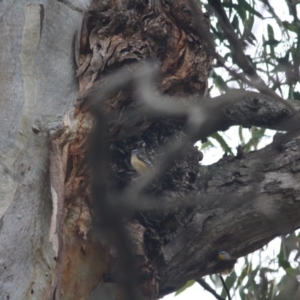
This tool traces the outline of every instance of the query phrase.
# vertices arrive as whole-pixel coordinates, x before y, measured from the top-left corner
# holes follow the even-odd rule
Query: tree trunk
[[[84,1],[72,1],[78,10],[58,1],[39,1],[40,5],[26,1],[15,1],[5,0],[0,2],[1,22],[0,30],[2,39],[1,43],[0,74],[1,97],[0,121],[1,133],[0,137],[1,159],[1,213],[0,250],[1,256],[0,299],[45,299],[50,292],[55,264],[55,254],[49,242],[49,232],[52,210],[49,175],[49,132],[62,123],[62,119],[67,111],[72,108],[78,92],[75,75],[74,48],[74,38],[76,31],[80,31],[83,17],[82,11]]]
[[[1,250],[0,299],[156,299],[181,287],[188,280],[219,272],[232,266],[235,260],[222,262],[217,261],[218,252],[225,250],[237,258],[260,248],[276,236],[290,232],[299,227],[299,147],[300,133],[296,130],[288,135],[278,137],[273,144],[258,152],[223,158],[219,163],[208,167],[198,165],[203,155],[193,146],[194,138],[204,138],[211,132],[236,124],[249,125],[253,124],[280,129],[296,129],[299,116],[273,99],[253,93],[208,101],[203,98],[208,92],[207,80],[212,59],[208,45],[201,32],[210,30],[208,18],[194,2],[186,0],[176,1],[65,1],[41,1],[41,5],[1,1],[2,23],[1,64],[2,110],[1,160],[2,165],[0,246]],[[130,164],[131,149],[142,148],[154,163],[154,173],[138,176]],[[151,68],[143,62],[144,69],[135,63],[153,60],[157,72],[155,78]]]

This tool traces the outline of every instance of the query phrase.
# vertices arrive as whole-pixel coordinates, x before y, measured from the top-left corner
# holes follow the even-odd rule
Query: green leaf
[[[221,76],[217,75],[214,71],[212,75],[214,82],[214,84],[221,90],[227,90],[228,88],[227,84],[226,83]]]
[[[286,236],[282,237],[282,242],[285,248],[285,252],[287,260],[289,258],[292,251],[297,250],[298,250],[299,246],[298,245],[298,239],[295,234],[296,233],[292,233]]]
[[[221,41],[224,41],[225,37],[224,33],[222,31],[218,30],[213,26],[212,25],[211,29],[213,33],[215,38],[217,38]]]
[[[209,136],[212,138],[216,140],[220,145],[224,151],[231,154],[232,155],[234,155],[231,149],[228,145],[224,139],[220,134],[216,132]]]
[[[251,129],[251,134],[252,136],[250,140],[243,146],[244,152],[249,152],[251,149],[252,146],[256,151],[258,144],[265,135],[265,128],[258,128],[254,126],[252,126]]]
[[[294,276],[298,273],[297,270],[291,267],[290,268],[286,268],[285,271],[287,275]]]
[[[282,23],[285,29],[286,29],[293,32],[297,33],[298,31],[298,25],[294,23],[290,23],[286,21],[283,21]]]
[[[272,46],[276,46],[281,43],[279,42],[281,41],[279,41],[275,39],[271,39],[266,41],[262,44],[265,46],[267,45]]]
[[[246,289],[244,287],[240,287],[239,290],[239,294],[241,298],[241,300],[246,300],[246,295],[244,291]]]
[[[210,140],[206,140],[208,141],[204,143],[201,145],[201,150],[204,150],[208,148],[215,148],[216,147]]]
[[[273,27],[269,24],[268,23],[267,29],[269,40],[274,40],[274,34]]]
[[[263,19],[263,16],[257,11],[247,2],[244,0],[238,0],[238,2],[242,9],[244,9],[250,12],[250,14],[256,15],[258,17],[262,19]]]
[[[275,282],[274,280],[270,282],[270,285],[268,294],[267,298],[268,300],[272,300],[274,297],[276,293],[276,289],[277,291]]]
[[[239,126],[238,133],[241,144],[242,145],[244,145],[245,141],[244,142],[243,131],[243,127],[241,126]]]
[[[299,100],[300,102],[300,93],[295,91],[292,93],[294,94],[294,98],[295,100]]]
[[[232,22],[231,23],[231,24],[234,29],[238,29],[239,27],[239,20],[237,16],[235,15]]]
[[[248,280],[246,284],[245,283],[245,288],[250,288],[250,286],[252,286],[256,284],[255,279],[256,276],[260,268],[260,266],[257,266],[253,271],[249,272],[248,276]]]
[[[252,263],[250,263],[246,260],[240,276],[239,277],[237,282],[237,286],[241,286],[240,285],[244,279],[249,275],[247,274],[250,274],[252,270]]]
[[[245,20],[245,25],[244,23],[245,27],[246,27],[251,31],[252,28],[254,24],[254,17],[251,13],[248,18]]]
[[[286,260],[282,259],[279,259],[278,262],[280,267],[282,267],[286,272],[286,270],[291,268],[291,267],[290,263]]]
[[[188,288],[192,286],[195,282],[195,280],[189,280],[185,285],[178,290],[176,291],[175,296],[179,295],[181,293],[187,289]]]
[[[206,142],[201,145],[201,150],[204,150],[211,147],[215,147],[215,146],[208,138],[207,142]]]
[[[286,256],[284,243],[281,243],[280,251],[277,257],[278,257],[278,260],[286,260],[287,257]]]
[[[241,5],[236,5],[234,6],[236,10],[236,11],[240,17],[243,22],[245,20],[247,16],[246,14],[246,10],[241,7],[239,6]]]

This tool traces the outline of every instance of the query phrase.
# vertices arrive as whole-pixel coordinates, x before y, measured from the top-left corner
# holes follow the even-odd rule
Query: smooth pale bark
[[[89,5],[88,1],[72,1],[72,6],[58,1],[15,1],[5,0],[0,2],[0,34],[1,38],[0,49],[0,104],[0,126],[1,130],[0,141],[1,164],[0,203],[1,222],[0,241],[0,299],[44,299],[51,286],[53,268],[55,264],[54,252],[49,242],[49,230],[52,211],[49,177],[49,131],[61,123],[66,112],[71,109],[77,96],[77,85],[75,77],[74,46],[74,34],[80,30],[83,17],[82,11]]]

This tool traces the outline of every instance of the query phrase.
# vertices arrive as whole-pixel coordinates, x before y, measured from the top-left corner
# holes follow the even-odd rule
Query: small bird
[[[231,261],[232,259],[230,255],[226,251],[222,251],[218,253],[217,259],[220,261]]]
[[[234,264],[235,264],[237,260],[229,255],[229,253],[225,251],[222,251],[218,253],[217,258],[220,261],[232,263],[232,267],[229,267],[231,268],[225,270],[220,273],[222,275],[227,275],[231,274],[234,269]]]
[[[137,172],[140,174],[144,174],[151,170],[155,169],[149,159],[145,153],[142,149],[134,149],[133,151],[132,149],[131,160],[131,164],[132,166],[135,170]]]

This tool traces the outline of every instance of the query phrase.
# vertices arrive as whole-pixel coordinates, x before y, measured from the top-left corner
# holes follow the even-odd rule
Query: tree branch
[[[126,126],[131,125],[133,130],[124,130],[124,135],[119,135],[120,139],[124,139],[126,134],[128,136],[143,128],[136,127],[133,121],[140,122],[144,119],[145,115],[149,116],[148,122],[152,117],[156,118],[158,114],[162,114],[177,118],[183,118],[188,119],[188,133],[193,141],[200,140],[219,130],[225,130],[234,125],[251,126],[256,126],[278,130],[286,131],[290,131],[299,127],[300,121],[299,106],[298,102],[285,101],[271,96],[259,93],[232,89],[225,94],[211,99],[199,98],[197,102],[188,106],[183,104],[186,100],[179,98],[173,98],[172,105],[170,105],[170,98],[159,95],[155,90],[152,84],[154,80],[156,71],[154,67],[149,64],[139,67],[137,64],[132,67],[130,71],[124,70],[106,78],[104,87],[101,83],[95,88],[87,91],[79,100],[78,105],[82,107],[83,103],[88,106],[92,105],[94,109],[100,110],[105,105],[104,100],[113,90],[115,93],[131,82],[137,86],[139,98],[144,106],[140,110],[129,112],[125,115]],[[115,124],[119,128],[122,121]],[[130,124],[127,119],[131,120]]]
[[[251,80],[251,82],[260,92],[265,93],[276,98],[280,98],[276,93],[267,86],[263,80],[257,73],[255,69],[248,59],[244,53],[241,42],[236,34],[233,29],[222,5],[220,0],[208,0],[209,6],[215,13],[218,19],[220,25],[223,31],[231,46],[233,62],[237,64]]]
[[[300,226],[299,214],[300,210],[300,167],[299,163],[300,157],[300,131],[298,130],[290,134],[277,136],[273,143],[262,150],[256,152],[245,154],[244,158],[225,157],[216,164],[201,168],[201,174],[198,181],[199,185],[198,193],[206,199],[201,198],[192,219],[182,228],[162,250],[166,265],[160,269],[161,279],[161,296],[182,286],[186,281],[225,270],[229,267],[216,260],[217,253],[222,250],[226,251],[234,257],[240,257],[258,249],[277,236],[286,234],[293,231]]]
[[[203,111],[199,111],[199,115],[203,118],[202,123],[198,125],[198,129],[190,129],[193,140],[200,140],[219,130],[225,130],[234,125],[251,126],[255,126],[285,131],[290,131],[294,130],[300,126],[300,115],[296,108],[297,102],[292,110],[289,109],[291,104],[286,101],[282,102],[272,97],[262,94],[254,92],[249,92],[241,90],[232,90],[227,93],[218,97],[210,99]],[[190,122],[190,127],[194,126],[194,122]]]

